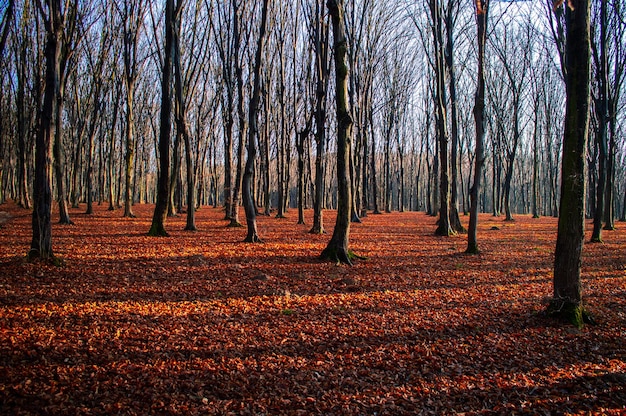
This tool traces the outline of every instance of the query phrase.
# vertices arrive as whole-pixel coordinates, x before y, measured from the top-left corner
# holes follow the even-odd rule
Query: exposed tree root
[[[314,226],[309,232],[310,234],[314,234],[321,235],[325,234],[326,232],[323,227]]]
[[[555,318],[561,321],[569,323],[580,329],[586,324],[596,325],[595,320],[591,314],[583,308],[582,304],[569,301],[566,299],[552,299],[549,304],[546,310],[546,315],[551,318]]]
[[[253,236],[247,236],[243,241],[243,242],[252,243],[263,243],[263,240],[259,238],[260,237],[256,234],[251,235]]]
[[[27,253],[26,258],[27,263],[33,263],[38,260],[44,262],[48,263],[56,267],[60,267],[64,265],[64,261],[63,259],[52,254],[47,257],[42,257],[38,249],[31,248],[29,252]]]
[[[169,237],[169,235],[165,229],[164,225],[162,224],[152,224],[152,225],[148,233],[148,236],[161,237]]]
[[[324,260],[328,260],[333,262],[337,264],[346,264],[352,267],[353,263],[353,260],[366,260],[367,258],[363,256],[359,256],[352,251],[344,248],[335,247],[331,246],[332,247],[326,247],[321,254],[320,259]]]
[[[480,251],[477,245],[471,245],[473,246],[468,246],[468,247],[465,252],[466,254],[470,254],[475,255],[480,254]]]

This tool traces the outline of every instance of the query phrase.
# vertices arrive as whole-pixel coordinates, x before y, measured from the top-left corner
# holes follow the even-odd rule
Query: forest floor
[[[433,236],[435,219],[419,212],[370,215],[351,227],[351,249],[368,258],[349,268],[317,260],[334,226],[333,211],[325,212],[326,235],[309,235],[312,212],[306,211],[307,225],[296,225],[297,211],[291,210],[286,219],[258,217],[262,244],[242,243],[246,229],[226,228],[222,210],[202,207],[197,213],[198,232],[183,232],[185,216],[168,219],[169,238],[147,237],[153,206],[135,206],[136,219],[121,218],[122,210],[111,212],[99,205],[94,216],[85,216],[84,208],[71,210],[74,226],[53,225],[53,247],[63,266],[24,262],[31,238],[30,212],[9,203],[0,206],[3,222],[0,226],[0,414],[182,414],[400,415],[405,414],[626,414],[626,224],[618,222],[616,231],[604,231],[605,244],[585,244],[583,266],[583,292],[586,306],[598,323],[581,329],[546,318],[542,313],[551,294],[553,254],[556,237],[556,219],[517,215],[514,223],[484,214],[480,218],[479,235],[480,255],[465,255],[466,235],[445,238]]]

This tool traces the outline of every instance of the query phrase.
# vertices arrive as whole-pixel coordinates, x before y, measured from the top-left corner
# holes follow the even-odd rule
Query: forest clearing
[[[467,236],[435,237],[436,218],[415,212],[369,215],[351,227],[351,249],[368,258],[348,267],[317,259],[330,237],[332,226],[326,235],[308,234],[310,225],[297,225],[293,209],[284,219],[258,216],[260,244],[243,243],[246,228],[229,228],[222,209],[203,207],[195,213],[199,232],[184,231],[185,217],[167,218],[170,237],[147,237],[154,205],[135,205],[136,218],[122,218],[121,213],[98,205],[90,217],[81,209],[70,209],[75,225],[53,224],[54,253],[64,261],[58,268],[45,261],[25,262],[31,238],[31,212],[11,203],[0,205],[0,387],[0,414],[321,414],[348,415],[453,414],[624,414],[626,410],[626,227],[618,222],[616,230],[605,232],[604,243],[584,244],[582,273],[583,302],[597,322],[581,329],[546,318],[543,313],[551,295],[557,219],[519,215],[514,222],[482,213],[478,228],[482,253],[475,255],[464,254]],[[327,224],[334,224],[334,211],[324,211]],[[305,210],[305,221],[311,224],[312,210]],[[587,221],[587,242],[592,223]]]

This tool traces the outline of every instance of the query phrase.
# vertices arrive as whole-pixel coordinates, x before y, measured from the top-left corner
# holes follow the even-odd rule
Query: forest
[[[459,0],[389,1],[107,0],[64,2],[60,0],[0,0],[0,324],[0,413],[23,414],[311,414],[571,413],[618,414],[626,409],[624,253],[626,210],[626,100],[623,93],[626,59],[626,17],[621,0]]]

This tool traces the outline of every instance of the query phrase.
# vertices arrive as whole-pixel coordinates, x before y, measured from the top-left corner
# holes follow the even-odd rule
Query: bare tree
[[[267,18],[267,13],[269,0],[263,0],[259,33],[257,40],[257,46],[252,76],[253,80],[252,94],[249,104],[249,109],[248,152],[243,180],[242,196],[246,215],[247,229],[247,235],[244,242],[259,242],[261,241],[258,235],[256,220],[256,209],[253,197],[252,188],[252,179],[254,172],[254,165],[257,151],[256,148],[256,143],[258,132],[258,123],[257,116],[259,108],[261,75],[261,67],[265,37]]]
[[[135,124],[135,99],[136,85],[140,69],[139,42],[143,26],[144,13],[147,3],[139,0],[116,0],[115,5],[122,23],[123,48],[122,53],[124,65],[124,75],[126,107],[125,148],[125,166],[124,173],[125,183],[124,206],[124,217],[136,217],[132,210],[133,200],[133,176],[136,145]]]
[[[54,107],[59,86],[60,58],[64,19],[65,19],[60,0],[48,0],[45,5],[39,0],[37,6],[45,27],[46,32],[45,57],[46,63],[44,95],[40,115],[38,131],[35,146],[35,170],[33,190],[34,194],[32,221],[33,234],[28,258],[54,259],[52,244],[51,212],[52,198],[50,175],[52,152],[52,143],[56,128],[55,124]]]
[[[178,1],[175,7],[174,0],[167,0],[165,8],[165,22],[164,53],[161,88],[161,110],[159,134],[159,159],[160,165],[157,189],[157,199],[150,229],[148,234],[152,236],[168,236],[165,226],[170,193],[170,153],[171,131],[172,97],[171,89],[173,70],[173,61],[176,26],[176,20],[179,14],[182,1]]]
[[[348,46],[345,32],[344,19],[344,10],[343,1],[329,0],[327,4],[332,19],[334,46],[335,82],[336,93],[335,97],[337,118],[337,216],[332,238],[321,254],[321,258],[351,265],[353,259],[358,257],[349,250],[349,239],[351,206],[352,200],[351,193],[349,164],[352,129],[353,122],[349,106],[348,89],[348,82],[349,70],[346,60]]]
[[[315,116],[315,139],[316,145],[315,168],[315,194],[313,200],[314,209],[313,224],[310,232],[316,234],[322,234],[325,232],[323,224],[324,192],[324,164],[326,117],[327,106],[326,105],[329,76],[329,30],[327,21],[324,12],[323,2],[319,0],[315,0],[315,7],[312,40],[314,45],[315,57],[315,71],[316,93]]]
[[[549,315],[561,316],[580,327],[588,318],[583,310],[581,280],[582,251],[584,242],[584,224],[586,183],[585,179],[586,159],[585,155],[588,137],[590,110],[590,0],[569,0],[566,7],[565,82],[567,97],[563,146],[560,212],[555,257],[553,288],[553,298],[548,308]]]
[[[477,230],[479,207],[479,196],[481,185],[481,179],[485,158],[484,146],[485,126],[485,48],[487,37],[487,29],[489,9],[489,0],[476,0],[476,12],[478,57],[477,80],[473,112],[475,123],[475,131],[476,135],[475,144],[475,156],[474,177],[473,184],[470,191],[470,218],[468,232],[468,244],[466,252],[475,254],[479,252],[477,237]]]

